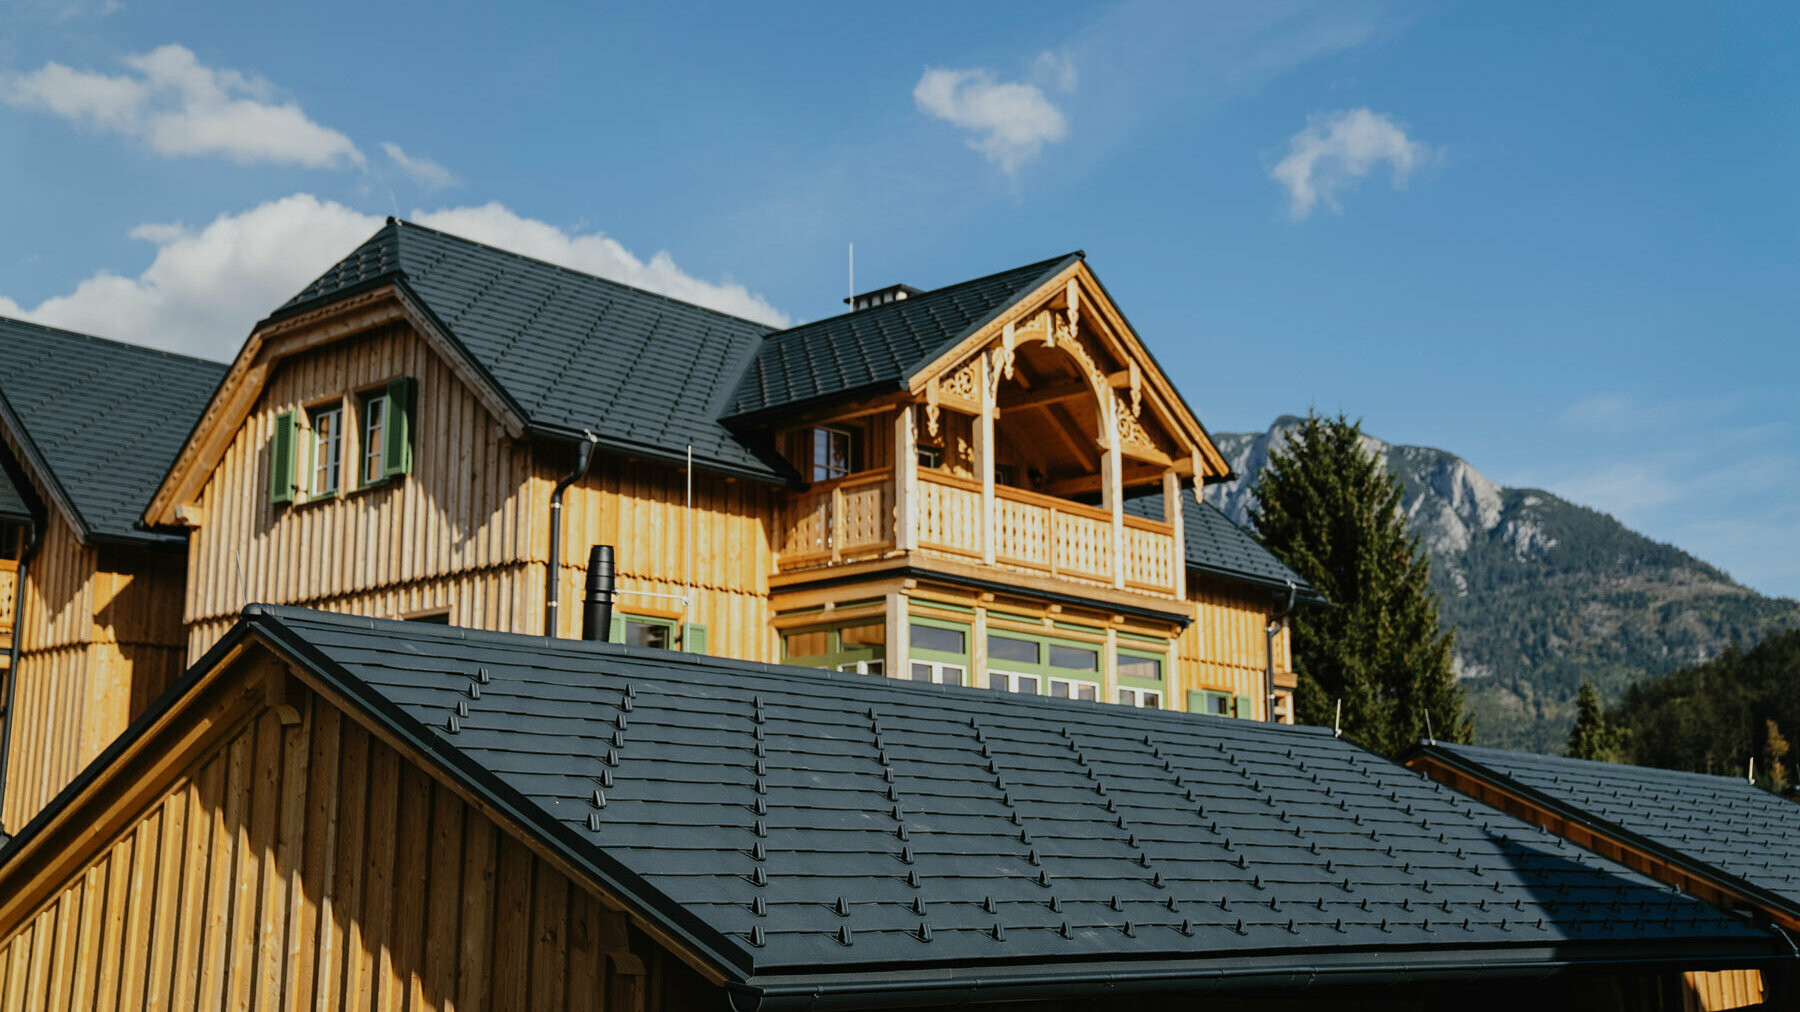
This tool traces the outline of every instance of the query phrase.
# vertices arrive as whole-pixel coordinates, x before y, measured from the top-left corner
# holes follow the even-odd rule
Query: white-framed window
[[[883,660],[872,659],[839,663],[836,667],[838,671],[880,676],[884,674],[885,665]]]
[[[989,685],[992,690],[1032,695],[1039,695],[1042,685],[1042,679],[1038,675],[989,669]]]
[[[942,466],[944,452],[941,447],[928,445],[918,445],[916,449],[917,466],[924,468],[938,468]]]
[[[909,663],[911,680],[958,686],[965,684],[967,669],[962,665],[935,661],[913,660]]]
[[[848,430],[831,427],[818,427],[813,430],[812,459],[812,482],[828,481],[847,476],[855,469],[855,434]]]
[[[361,431],[361,463],[360,484],[367,485],[381,481],[385,475],[389,401],[385,389],[366,394],[360,399]]]
[[[308,414],[312,437],[312,475],[309,487],[309,495],[315,497],[335,495],[340,490],[343,449],[343,407],[341,402],[312,409]]]
[[[1100,688],[1097,683],[1052,677],[1048,683],[1048,694],[1053,697],[1093,701],[1098,701]]]
[[[1143,708],[1162,708],[1162,693],[1157,690],[1142,689],[1126,687],[1119,687],[1117,691],[1119,704]]]

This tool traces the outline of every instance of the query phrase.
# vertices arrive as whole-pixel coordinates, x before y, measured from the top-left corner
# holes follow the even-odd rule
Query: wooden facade
[[[0,1007],[12,1012],[78,1008],[558,1009],[631,1010],[724,1006],[720,990],[644,934],[616,904],[599,895],[520,832],[482,810],[398,748],[255,650],[220,668],[91,783],[0,872]]]
[[[6,674],[12,680],[6,787],[0,827],[15,832],[107,746],[185,667],[179,600],[183,575],[181,553],[173,550],[84,545],[60,511],[51,511],[35,553],[25,566],[27,578],[15,592],[23,595],[18,670]]]

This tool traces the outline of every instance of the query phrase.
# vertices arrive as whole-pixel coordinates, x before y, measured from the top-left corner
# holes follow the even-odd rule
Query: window
[[[402,621],[425,624],[450,625],[450,613],[448,609],[438,611],[421,613],[403,616]]]
[[[817,482],[829,481],[847,476],[855,469],[855,434],[848,430],[825,427],[813,429],[812,460],[812,481]]]
[[[1040,693],[1041,681],[1038,676],[1004,671],[989,671],[989,687],[995,691],[1036,695]]]
[[[626,616],[623,621],[622,637],[621,642],[628,646],[650,647],[668,650],[672,644],[673,623],[663,620]]]
[[[386,475],[385,462],[389,400],[385,390],[364,395],[360,401],[362,466],[359,482],[363,485],[369,485],[381,481]]]
[[[865,620],[853,624],[798,630],[785,633],[783,637],[784,660],[788,663],[807,667],[881,675],[885,673],[886,631],[885,622]]]
[[[1156,690],[1150,690],[1125,687],[1121,687],[1117,690],[1118,702],[1123,705],[1145,708],[1161,708],[1161,693]]]
[[[1117,657],[1118,668],[1117,673],[1120,678],[1144,681],[1162,681],[1163,658],[1139,654],[1132,654],[1121,650]]]
[[[1098,671],[1098,650],[1067,646],[1053,643],[1049,645],[1049,666],[1056,668],[1079,671]]]
[[[1233,700],[1231,694],[1206,690],[1193,690],[1188,693],[1188,711],[1215,716],[1228,717],[1232,715]]]
[[[936,446],[920,445],[916,447],[917,455],[917,466],[924,468],[940,468],[943,463],[943,449]]]
[[[1013,464],[1001,463],[996,463],[994,468],[995,474],[995,480],[997,484],[1015,487],[1019,486],[1017,466]]]
[[[841,671],[880,676],[884,674],[884,661],[879,659],[863,660],[839,663],[835,669]]]
[[[912,648],[961,655],[967,652],[967,633],[959,629],[936,625],[929,625],[916,621],[910,626],[910,640]]]
[[[312,410],[309,414],[309,423],[312,430],[312,477],[308,495],[315,497],[335,495],[340,489],[343,443],[342,426],[343,410],[341,402]]]
[[[910,680],[960,686],[964,684],[966,673],[966,667],[962,665],[931,661],[911,660],[910,665]]]
[[[1037,664],[1039,660],[1039,644],[1034,641],[996,634],[990,634],[987,639],[989,662]]]
[[[1097,701],[1100,687],[1095,683],[1067,679],[1051,678],[1049,682],[1049,695],[1053,697],[1092,701]]]

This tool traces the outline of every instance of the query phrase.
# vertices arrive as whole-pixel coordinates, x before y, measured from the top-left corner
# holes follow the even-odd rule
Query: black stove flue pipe
[[[614,548],[610,545],[596,545],[591,547],[587,564],[583,607],[582,640],[609,640],[614,592]]]

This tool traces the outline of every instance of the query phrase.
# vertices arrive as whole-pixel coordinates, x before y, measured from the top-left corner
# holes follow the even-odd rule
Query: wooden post
[[[969,686],[977,688],[989,688],[987,646],[987,607],[977,606],[971,626]]]
[[[1100,701],[1110,703],[1117,701],[1118,681],[1117,683],[1118,657],[1117,649],[1118,639],[1116,629],[1110,625],[1106,628],[1101,660],[1101,678]]]
[[[1173,587],[1176,598],[1186,599],[1186,569],[1184,519],[1184,504],[1181,499],[1181,478],[1172,470],[1165,473],[1163,479],[1163,499],[1165,507],[1165,521],[1171,525],[1173,534]]]
[[[995,512],[994,502],[995,488],[995,453],[994,390],[989,375],[990,364],[985,354],[980,360],[978,379],[980,383],[980,411],[976,435],[977,468],[982,481],[982,542],[984,563],[991,565],[995,562],[995,539],[994,534]]]
[[[908,598],[903,589],[896,589],[887,595],[885,672],[886,678],[910,678],[908,650]]]
[[[1115,588],[1124,588],[1126,569],[1124,555],[1123,521],[1122,456],[1118,448],[1117,399],[1108,393],[1109,400],[1103,404],[1105,426],[1102,462],[1102,481],[1103,507],[1111,513],[1111,573]]]
[[[911,404],[902,404],[896,416],[894,429],[895,535],[895,547],[901,551],[911,551],[917,548],[917,518],[915,513],[917,498],[917,452],[915,410]]]

